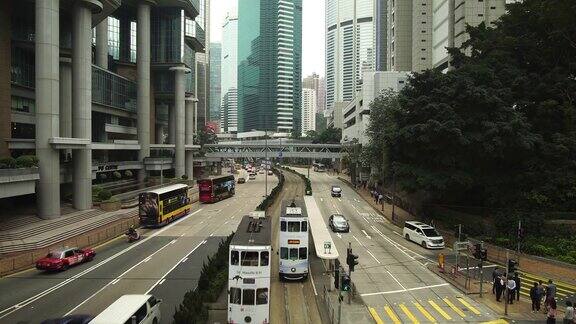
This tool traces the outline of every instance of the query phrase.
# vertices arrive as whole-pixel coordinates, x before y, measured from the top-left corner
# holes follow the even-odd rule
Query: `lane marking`
[[[109,262],[135,248],[185,220],[188,217],[183,217],[176,221],[155,232],[151,235],[137,242],[109,257],[73,276],[54,286],[47,289],[16,304],[1,311],[0,312],[0,319],[1,319],[11,314],[20,308],[24,307],[63,287]],[[194,215],[203,210],[202,208],[188,215],[189,216]]]
[[[114,285],[121,279],[117,278],[113,280],[109,283],[112,285]]]
[[[310,277],[313,288],[313,289],[315,296],[318,296],[317,290],[315,284],[312,274],[312,271],[309,271],[309,277]]]
[[[188,259],[188,257],[186,257],[180,262],[182,263],[186,262]]]
[[[320,200],[322,202],[325,200],[321,197]]]
[[[395,231],[392,232],[401,237],[403,236],[399,233]]]
[[[404,304],[400,304],[399,306],[402,310],[412,322],[414,324],[419,324],[419,322],[418,320],[410,311]]]
[[[385,306],[384,308],[389,317],[392,319],[393,323],[397,324],[401,324],[401,322],[397,315],[394,312],[389,306]]]
[[[477,315],[481,315],[481,312],[479,311],[469,303],[467,301],[460,297],[457,297],[456,299],[467,308],[475,314]]]
[[[437,323],[436,319],[426,310],[425,311],[424,307],[417,302],[413,302],[413,303],[416,307],[429,321],[433,323]]]
[[[146,260],[145,258],[143,262],[145,263],[149,261],[150,261],[151,257],[150,255],[148,258],[147,256]]]
[[[158,285],[162,285],[165,281],[165,279],[162,279],[158,284]]]
[[[463,318],[466,317],[466,314],[461,311],[458,307],[456,307],[447,297],[442,300],[459,315]]]
[[[363,229],[361,230],[368,239],[371,239],[371,237],[372,236],[368,235],[368,233]]]
[[[366,296],[382,295],[399,293],[411,291],[428,289],[438,287],[445,286],[449,286],[449,283],[444,283],[442,284],[432,285],[405,289],[386,291],[377,292],[371,293],[364,293],[359,295],[363,297]]]
[[[355,235],[352,235],[354,239],[358,242],[359,245],[365,248],[366,247],[362,244],[364,243],[361,243]]]
[[[375,309],[371,307],[369,307],[369,311],[372,317],[376,323],[377,324],[384,324],[383,320],[380,317]]]
[[[336,233],[336,236],[341,239],[342,237],[343,236],[339,233]]]
[[[452,319],[450,315],[449,315],[438,305],[433,301],[432,300],[428,300],[429,304],[440,314],[447,320],[451,320]]]
[[[407,291],[407,290],[394,275],[388,270],[385,271],[398,283],[403,290]]]
[[[367,251],[378,264],[382,264],[381,263],[368,249]]]

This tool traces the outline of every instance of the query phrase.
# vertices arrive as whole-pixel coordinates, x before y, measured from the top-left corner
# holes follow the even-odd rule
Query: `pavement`
[[[258,175],[257,179],[237,186],[237,191],[234,197],[212,204],[194,204],[191,214],[161,228],[141,230],[142,240],[129,244],[122,236],[97,248],[97,254],[94,261],[71,268],[65,272],[47,273],[31,269],[0,279],[0,323],[38,323],[47,318],[59,317],[68,314],[89,314],[96,315],[122,295],[152,293],[158,298],[163,298],[161,323],[171,323],[174,310],[180,303],[187,290],[195,289],[202,265],[207,256],[216,250],[220,237],[226,236],[236,229],[241,217],[254,210],[261,201],[264,194],[264,175]],[[276,177],[268,177],[270,191],[277,182]]]
[[[359,263],[351,277],[357,293],[357,302],[348,306],[343,304],[342,323],[352,323],[370,321],[379,323],[383,322],[404,323],[457,322],[483,322],[501,319],[499,315],[488,307],[470,298],[433,272],[427,268],[427,264],[435,264],[439,251],[430,251],[404,239],[397,228],[392,224],[351,188],[333,176],[323,172],[311,172],[310,177],[312,182],[313,194],[327,224],[329,215],[336,213],[345,215],[351,226],[350,233],[332,233],[332,237],[340,254],[339,260],[347,269],[345,252],[350,242],[353,249],[353,253],[359,255]],[[330,187],[337,184],[343,188],[342,198],[333,198],[330,194]],[[304,169],[295,169],[303,174],[308,172]]]

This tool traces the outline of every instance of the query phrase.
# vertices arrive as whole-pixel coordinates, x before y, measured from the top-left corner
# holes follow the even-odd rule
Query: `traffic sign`
[[[281,151],[278,153],[278,157],[281,158],[282,158],[283,155]]]
[[[330,254],[331,252],[331,242],[329,241],[325,241],[324,243],[324,247],[325,253]]]

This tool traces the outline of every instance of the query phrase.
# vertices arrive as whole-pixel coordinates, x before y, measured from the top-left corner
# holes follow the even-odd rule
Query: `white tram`
[[[270,219],[265,217],[264,212],[254,212],[249,216],[244,216],[229,246],[228,315],[228,323],[247,323],[268,324],[270,320],[269,314],[270,270],[271,248],[271,224]]]
[[[305,280],[308,276],[309,267],[308,260],[309,237],[308,226],[308,218],[303,201],[282,201],[282,210],[280,218],[279,247],[279,271],[280,279],[299,280]]]

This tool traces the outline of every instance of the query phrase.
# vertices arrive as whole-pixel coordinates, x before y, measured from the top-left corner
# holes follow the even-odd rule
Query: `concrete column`
[[[186,145],[192,145],[194,140],[194,109],[197,99],[193,97],[187,97],[185,107],[185,141]],[[193,180],[193,168],[194,164],[193,157],[193,150],[187,150],[185,154],[186,159],[185,164],[185,172],[189,180]]]
[[[175,144],[176,130],[175,128],[176,120],[175,105],[168,105],[168,135],[167,142],[170,144]]]
[[[175,152],[174,159],[175,177],[178,178],[185,174],[185,77],[185,73],[189,73],[190,69],[183,67],[174,67],[169,70],[175,71],[175,101],[172,112],[173,112],[175,123],[174,127],[169,126],[170,129],[175,128]]]
[[[96,58],[95,56],[96,65],[105,69],[108,69],[108,22],[106,17],[101,23],[97,25],[96,30]]]
[[[60,119],[59,136],[62,137],[68,138],[72,137],[72,80],[71,59],[62,57],[60,59],[60,89],[59,93],[60,97],[60,111],[59,109]],[[63,152],[66,157],[66,162],[70,156],[71,157],[72,150],[67,149]]]
[[[143,162],[145,158],[150,156],[150,61],[151,57],[150,52],[150,4],[141,0],[137,7],[137,22],[138,26],[137,31],[137,95],[137,127],[139,143],[141,147],[139,154],[139,160]],[[143,181],[146,175],[145,169],[141,169],[138,175],[138,180]]]
[[[36,125],[36,154],[39,160],[39,168],[40,178],[38,182],[36,191],[38,198],[38,214],[41,218],[48,219],[60,216],[60,173],[59,152],[51,147],[49,143],[50,138],[59,136],[59,27],[59,0],[35,1],[35,67]]]
[[[93,0],[76,1],[73,6],[72,37],[72,131],[74,138],[92,139],[92,118],[91,114],[92,96],[92,25],[92,11],[97,12],[102,9],[101,3]],[[73,150],[73,204],[76,209],[83,210],[92,208],[92,154],[91,147]]]

